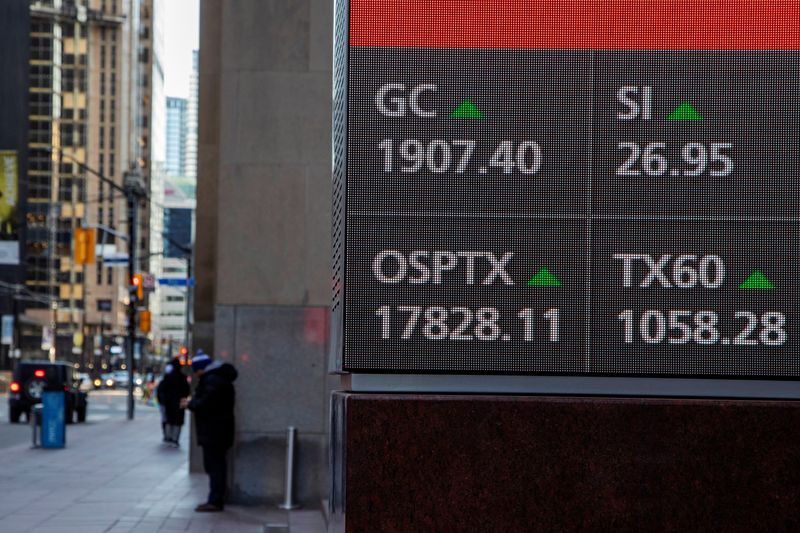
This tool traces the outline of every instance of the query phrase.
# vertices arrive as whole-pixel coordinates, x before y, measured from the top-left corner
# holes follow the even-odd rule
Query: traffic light
[[[76,228],[74,232],[74,252],[73,256],[75,264],[95,264],[95,258],[96,228]]]
[[[145,333],[149,333],[151,330],[151,312],[148,310],[143,310],[139,312],[139,328],[141,332]]]
[[[135,299],[139,301],[143,301],[144,297],[143,276],[142,274],[135,274],[132,279],[131,296],[135,296]]]

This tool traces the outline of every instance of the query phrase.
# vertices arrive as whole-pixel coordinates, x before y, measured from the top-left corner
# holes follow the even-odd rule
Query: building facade
[[[187,117],[188,104],[188,100],[184,98],[171,97],[167,97],[166,102],[166,150],[165,171],[167,175],[176,176],[182,176],[186,174]]]
[[[163,250],[165,243],[163,238],[164,192],[165,187],[166,143],[165,134],[167,119],[166,99],[164,90],[165,76],[162,61],[164,54],[164,40],[165,0],[142,0],[141,11],[140,52],[141,69],[140,80],[141,89],[140,120],[142,153],[150,201],[144,203],[148,223],[141,233],[143,250],[142,259],[139,265],[140,271],[152,274],[151,279],[159,276],[163,267]],[[154,287],[146,289],[146,301],[140,308],[151,313],[151,331],[142,333],[142,353],[145,358],[141,367],[158,367],[163,365],[167,354],[160,349],[162,345],[159,330],[160,303]]]
[[[194,236],[195,186],[188,177],[167,177],[164,196],[164,245],[161,274],[161,278],[186,279],[190,277],[191,252]],[[162,344],[166,344],[168,354],[176,354],[179,347],[183,345],[190,346],[189,326],[191,295],[191,287],[160,285],[157,290],[159,306],[158,329]]]
[[[152,110],[147,106],[152,78],[145,74],[153,58],[145,49],[152,30],[149,0],[31,0],[30,45],[29,182],[28,223],[30,237],[26,284],[32,291],[51,300],[52,304],[32,304],[27,312],[31,319],[55,327],[56,344],[50,356],[79,361],[88,365],[109,363],[110,348],[125,331],[128,288],[126,265],[105,263],[102,258],[126,252],[128,232],[125,201],[119,190],[125,172],[136,167],[150,183],[150,143],[146,132]],[[73,235],[79,226],[97,229],[98,261],[84,266],[73,261]],[[149,213],[143,204],[138,246],[141,258],[149,251]]]
[[[179,175],[185,175],[190,178],[196,180],[197,176],[198,138],[198,106],[199,84],[199,50],[192,51],[192,68],[190,77],[189,96],[187,104],[186,127],[186,133],[185,172]]]
[[[30,296],[22,286],[25,279],[26,248],[25,241],[26,195],[28,108],[29,32],[30,25],[29,0],[7,0],[0,3],[0,70],[4,74],[0,79],[0,135],[0,314],[14,316],[19,326],[19,319]],[[16,327],[11,343],[0,345],[0,371],[12,368],[11,351],[18,348],[20,327]]]

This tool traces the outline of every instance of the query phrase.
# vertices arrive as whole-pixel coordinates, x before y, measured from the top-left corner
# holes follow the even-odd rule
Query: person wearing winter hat
[[[186,376],[182,373],[179,359],[175,358],[165,367],[165,375],[159,385],[157,392],[157,398],[162,409],[164,438],[166,444],[175,448],[179,447],[179,440],[181,429],[184,423],[184,410],[180,408],[180,400],[190,395],[190,388]]]
[[[192,359],[191,364],[197,386],[193,395],[181,401],[181,406],[192,411],[195,421],[197,441],[202,448],[204,468],[209,477],[210,488],[207,502],[199,505],[194,509],[198,512],[216,512],[224,510],[224,500],[227,487],[227,471],[226,454],[233,443],[235,422],[234,415],[235,393],[233,383],[239,374],[231,364],[221,361],[214,361],[199,349]]]

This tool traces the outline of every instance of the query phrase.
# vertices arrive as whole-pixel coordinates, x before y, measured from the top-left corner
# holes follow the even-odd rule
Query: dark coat
[[[194,414],[198,445],[228,449],[233,444],[235,420],[234,415],[235,393],[233,384],[238,374],[236,370],[231,364],[217,361],[208,366],[200,377],[197,387],[188,407]]]
[[[160,405],[164,407],[165,413],[165,421],[167,424],[180,426],[184,424],[185,412],[180,407],[180,400],[190,395],[190,388],[187,378],[181,371],[180,366],[174,366],[172,371],[166,374],[158,386],[157,393],[157,398]]]

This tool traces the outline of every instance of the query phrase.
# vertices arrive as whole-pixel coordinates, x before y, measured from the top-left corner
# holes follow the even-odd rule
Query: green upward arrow
[[[547,287],[560,287],[562,282],[545,267],[544,267],[536,273],[527,283],[528,286]]]
[[[738,287],[741,289],[772,289],[776,286],[769,280],[759,271],[755,271]]]
[[[680,121],[695,121],[704,120],[701,114],[692,106],[690,102],[684,101],[668,115],[667,120]]]
[[[469,99],[464,99],[450,114],[450,118],[481,119],[485,117],[484,113]]]

